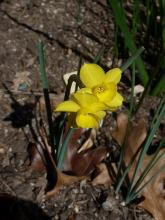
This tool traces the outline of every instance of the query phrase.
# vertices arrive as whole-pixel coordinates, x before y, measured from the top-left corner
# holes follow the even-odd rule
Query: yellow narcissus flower
[[[100,102],[98,98],[92,94],[77,91],[79,92],[77,92],[73,94],[72,93],[71,99],[67,101],[65,101],[59,104],[55,110],[57,112],[69,112],[70,114],[70,119],[72,119],[68,121],[72,121],[72,126],[75,127],[75,123],[77,127],[84,128],[89,128],[98,127],[101,119],[105,117],[106,113],[104,110],[106,108],[104,104]]]
[[[104,71],[99,65],[95,64],[85,64],[81,67],[80,74],[80,78],[86,88],[82,88],[84,92],[90,93],[98,97],[99,101],[104,103],[108,108],[108,110],[114,110],[121,106],[123,101],[123,97],[117,92],[117,84],[120,80],[122,71],[118,68],[116,68],[109,70],[106,74]]]

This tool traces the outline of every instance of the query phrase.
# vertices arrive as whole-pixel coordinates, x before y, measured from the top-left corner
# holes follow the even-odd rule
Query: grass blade
[[[147,138],[143,148],[140,153],[137,163],[134,173],[134,174],[131,181],[131,185],[130,185],[127,197],[127,199],[129,198],[132,192],[132,190],[134,186],[134,180],[136,176],[137,176],[140,169],[142,165],[142,163],[146,154],[147,151],[150,145],[154,135],[156,131],[159,126],[161,121],[165,114],[165,102],[164,102],[161,110],[159,116],[158,114],[157,120],[154,125],[154,126],[151,130]],[[163,98],[163,101],[165,101],[165,98]]]
[[[44,42],[40,41],[38,43],[38,51],[39,59],[40,77],[42,82],[44,97],[46,109],[47,115],[48,125],[49,127],[50,143],[52,150],[52,155],[56,162],[56,158],[54,150],[57,152],[57,150],[54,143],[54,131],[52,118],[52,114],[50,101],[49,94],[48,85],[48,81],[46,76],[45,65],[45,59],[44,54],[43,43]]]
[[[161,98],[160,102],[159,103],[153,118],[151,123],[150,126],[150,131],[154,126],[154,125],[156,122],[159,115],[164,104],[164,98]]]
[[[96,56],[93,62],[94,63],[98,64],[100,61],[104,53],[105,49],[105,48],[106,47],[102,46],[96,55]]]
[[[128,67],[132,65],[135,60],[136,62],[136,60],[140,54],[144,51],[144,49],[146,48],[142,47],[140,48],[126,61],[120,68],[122,71],[123,73],[127,68],[128,70]]]
[[[159,145],[155,153],[154,158],[149,161],[149,162],[140,176],[132,190],[132,192],[135,192],[140,185],[151,170],[161,158],[162,157],[164,156],[165,152],[158,156],[159,152],[161,148],[165,143],[165,140],[162,140]]]
[[[119,27],[123,33],[124,35],[125,44],[126,46],[133,55],[137,49],[136,45],[134,41],[133,37],[127,24],[127,21],[125,15],[124,10],[120,1],[112,0],[107,0],[108,4],[112,6],[111,7],[113,11],[116,22],[116,23]],[[136,61],[136,64],[139,72],[139,76],[144,86],[146,85],[149,79],[149,77],[145,68],[145,66],[141,58],[139,56]]]
[[[67,133],[66,138],[65,136],[64,142],[61,147],[61,150],[60,151],[58,160],[57,165],[60,170],[64,169],[63,168],[65,158],[67,150],[67,147],[71,137],[72,137],[72,135],[75,130],[75,128],[70,128]]]
[[[134,111],[134,104],[135,106],[134,99],[134,94],[135,80],[135,64],[133,63],[132,67],[132,71],[131,86],[131,94],[130,103],[129,118],[131,118]]]
[[[131,168],[131,167],[135,160],[138,153],[139,153],[140,149],[140,147],[135,154],[134,154],[129,163],[127,166],[127,167],[120,178],[117,182],[117,186],[116,187],[115,192],[118,193],[123,183]]]
[[[145,182],[137,191],[132,194],[130,198],[126,200],[126,204],[130,203],[131,200],[135,199],[138,195],[143,189],[145,186],[146,188],[146,184],[147,185],[157,177],[161,172],[165,170],[165,163],[159,170],[156,174],[155,172],[155,176],[154,174],[151,178],[147,179],[149,180]]]
[[[151,92],[151,93],[153,96],[158,95],[164,92],[165,92],[165,73],[163,73],[160,79],[154,88]]]

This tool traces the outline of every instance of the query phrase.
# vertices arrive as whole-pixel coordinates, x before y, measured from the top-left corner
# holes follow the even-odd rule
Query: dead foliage
[[[106,158],[107,154],[107,150],[105,147],[101,147],[93,148],[94,143],[94,139],[96,136],[96,132],[93,128],[89,136],[82,146],[79,147],[79,145],[77,142],[78,136],[79,138],[82,134],[82,130],[78,129],[75,133],[73,137],[68,146],[68,149],[64,167],[64,170],[68,172],[72,173],[77,176],[87,176],[91,173],[93,172],[93,171],[96,167],[102,160]]]
[[[115,131],[111,132],[111,134],[116,141],[121,145],[123,143],[125,136],[127,130],[127,136],[125,146],[125,151],[124,160],[126,165],[127,165],[134,154],[141,145],[145,139],[147,135],[147,127],[146,123],[143,119],[139,119],[137,123],[136,124],[132,122],[128,123],[128,117],[126,114],[122,113],[118,115],[117,122],[117,128]],[[143,197],[144,195],[145,200],[138,205],[142,207],[147,210],[153,215],[156,220],[164,220],[165,218],[165,193],[164,189],[165,177],[165,173],[161,172],[160,174],[142,189],[141,194]],[[143,181],[143,184],[147,182],[147,180],[157,173],[164,164],[164,159],[161,158],[148,174]],[[141,171],[139,172],[138,177],[140,176],[142,172],[149,162],[149,161],[153,159],[154,155],[146,155],[142,165]],[[137,159],[136,159],[129,173],[129,177],[131,178],[135,168],[137,161]],[[164,150],[160,150],[160,154],[161,154],[165,151]]]
[[[73,183],[89,177],[90,174],[95,170],[97,165],[104,159],[106,158],[107,153],[107,149],[104,147],[92,148],[94,139],[96,137],[96,133],[93,131],[91,132],[88,138],[79,149],[78,139],[82,134],[82,130],[78,128],[75,132],[68,145],[68,149],[65,162],[63,171],[58,170],[54,161],[51,154],[51,149],[47,141],[47,139],[43,129],[40,129],[40,133],[42,142],[42,144],[38,144],[32,143],[29,145],[29,149],[30,167],[37,171],[43,171],[43,170],[47,171],[48,181],[54,181],[54,186],[48,191],[46,195],[47,197],[52,196],[64,185],[69,185]]]
[[[97,174],[95,178],[93,179],[92,183],[94,186],[97,185],[106,185],[108,186],[112,184],[112,181],[109,175],[109,173],[107,167],[105,163],[101,163],[97,165],[97,169],[96,170]]]

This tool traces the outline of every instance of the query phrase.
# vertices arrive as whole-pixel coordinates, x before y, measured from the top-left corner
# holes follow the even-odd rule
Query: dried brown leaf
[[[136,125],[132,123],[128,124],[127,116],[122,113],[123,114],[118,116],[117,123],[117,130],[112,132],[112,135],[120,145],[123,142],[125,134],[126,128],[128,131],[126,142],[126,150],[124,158],[126,164],[128,164],[133,155],[136,151],[141,145],[145,139],[147,134],[147,127],[145,121],[141,118]],[[155,179],[148,184],[146,186],[141,192],[141,194],[146,198],[143,202],[139,204],[139,206],[147,210],[153,215],[156,220],[164,220],[165,218],[165,192],[164,188],[165,184],[165,173],[161,172]],[[165,164],[163,159],[160,159],[157,163],[152,169],[143,181],[143,184],[160,170],[161,167]],[[149,161],[153,159],[154,155],[150,156],[146,155],[146,156],[143,162],[141,170],[138,176],[140,176],[142,171],[143,171],[149,162]],[[137,162],[136,160],[129,173],[129,177],[131,177]],[[161,149],[160,154],[161,154],[165,151]]]
[[[97,165],[97,171],[98,175],[93,179],[92,183],[94,186],[97,185],[111,185],[112,181],[109,175],[109,173],[107,167],[105,163],[99,163],[101,164]]]
[[[89,138],[85,141],[78,151],[78,153],[79,153],[92,147],[96,138],[97,133],[97,129],[95,128],[94,127],[91,131]]]
[[[62,187],[65,185],[69,185],[73,183],[81,180],[88,177],[82,176],[78,176],[80,177],[75,176],[67,175],[58,170],[54,161],[50,153],[51,149],[47,141],[46,134],[45,134],[43,129],[41,127],[40,129],[40,133],[43,144],[43,150],[42,148],[40,153],[39,149],[39,145],[38,147],[35,143],[30,143],[28,148],[30,159],[30,164],[32,168],[38,171],[42,171],[44,168],[47,172],[47,177],[48,183],[51,183],[51,185],[54,181],[54,188],[47,192],[46,197],[49,197],[55,195],[60,189]],[[72,139],[70,143],[75,144],[77,139],[81,133],[81,132],[80,128],[79,131],[77,128],[77,132],[74,134]],[[53,172],[55,172],[55,175],[53,175]]]
[[[28,151],[29,157],[30,167],[34,170],[39,171],[43,171],[45,169],[45,165],[44,164],[40,153],[39,152],[35,143],[31,143],[31,141],[28,146]]]
[[[71,171],[72,169],[72,160],[77,153],[79,146],[78,139],[81,135],[82,131],[82,129],[76,129],[71,139],[68,144],[66,157],[64,163],[64,171]]]
[[[98,147],[100,148],[90,149],[87,151],[79,153],[76,152],[72,157],[72,158],[70,162],[70,170],[66,170],[71,172],[75,175],[79,176],[88,175],[95,169],[96,165],[100,163],[102,160],[106,158],[107,153],[107,149],[104,147]]]
[[[57,182],[54,188],[46,193],[46,198],[48,198],[55,195],[64,185],[71,185],[71,184],[82,180],[88,178],[85,176],[78,176],[80,177],[75,176],[67,175],[58,170],[57,171]]]
[[[154,216],[155,220],[164,220],[165,218],[165,176],[165,172],[162,172],[152,181],[143,189],[142,194],[145,198],[145,200],[141,203],[138,205],[149,211]],[[158,162],[152,169],[146,178],[145,177],[144,183],[151,177],[156,174],[165,163],[164,158],[163,158],[158,161]],[[151,159],[152,161],[152,156],[147,156],[143,164],[143,166],[144,168]],[[161,154],[165,151],[161,149],[160,154]]]
[[[85,146],[83,150],[80,147],[80,154],[79,151],[79,144],[77,141],[77,140],[82,134],[82,129],[77,129],[74,133],[74,134],[70,142],[69,142],[67,154],[64,166],[64,171],[67,172],[71,173],[78,176],[85,176],[90,174],[95,168],[97,164],[101,162],[104,158],[106,158],[107,153],[107,149],[105,147],[101,147],[93,149],[91,147],[91,143],[92,141],[92,146],[96,135],[96,130],[92,130],[92,131],[89,136],[89,142],[86,142],[84,146]],[[88,145],[90,141],[90,145],[88,147]],[[87,151],[86,149],[87,147]]]
[[[117,126],[116,130],[112,131],[111,130],[111,135],[121,146],[122,144],[124,141],[124,140],[126,133],[128,121],[128,115],[124,113],[120,113],[117,118]]]

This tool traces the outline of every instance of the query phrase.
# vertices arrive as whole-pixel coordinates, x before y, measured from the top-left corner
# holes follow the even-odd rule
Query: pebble
[[[102,204],[103,209],[106,211],[112,211],[116,205],[116,200],[114,198],[108,197],[106,201]]]
[[[4,154],[5,152],[4,148],[0,148],[0,154]]]
[[[11,152],[12,152],[12,148],[10,147],[8,151]]]
[[[79,213],[79,206],[77,205],[75,205],[74,209],[75,213]]]
[[[73,193],[76,194],[80,193],[79,192],[79,190],[77,189],[73,189]]]
[[[57,215],[55,215],[54,219],[58,220],[59,218],[59,216]]]
[[[39,26],[40,29],[43,29],[44,27],[43,23],[42,25],[41,23]]]

